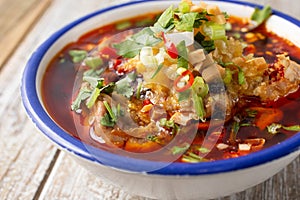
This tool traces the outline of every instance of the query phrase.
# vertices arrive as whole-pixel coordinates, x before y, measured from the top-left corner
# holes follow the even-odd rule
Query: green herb
[[[159,64],[155,72],[154,73],[151,77],[152,80],[156,75],[157,75],[164,65],[163,64],[162,62],[161,64]]]
[[[280,124],[274,123],[270,124],[272,125],[267,126],[267,128],[268,132],[272,134],[276,134],[279,133],[279,129],[281,129],[281,128],[288,131],[296,131],[296,132],[300,131],[300,125],[284,126]]]
[[[140,26],[145,26],[149,25],[153,23],[153,20],[151,19],[143,19],[140,21],[138,21],[134,24],[139,27]]]
[[[102,117],[100,121],[101,125],[109,127],[113,127],[116,123],[119,117],[123,115],[120,104],[117,105],[117,107],[111,107],[108,103],[107,101],[103,101],[103,103],[108,113],[107,113]]]
[[[122,95],[128,98],[129,98],[133,95],[134,89],[133,91],[133,87],[131,87],[131,83],[135,81],[136,77],[136,73],[134,72],[127,74],[127,76],[126,77],[122,79],[117,82],[116,83],[116,89],[115,87],[117,93]]]
[[[90,87],[95,88],[100,84],[102,84],[103,86],[104,80],[103,78],[98,78],[91,76],[83,76],[83,81],[87,82],[92,86]]]
[[[131,36],[131,37],[121,43],[115,44],[112,46],[117,49],[117,54],[126,58],[132,58],[139,54],[140,51],[143,47],[148,46],[154,46],[160,42],[163,41],[155,36],[153,31],[148,27],[141,30],[141,31]]]
[[[239,122],[235,120],[232,125],[229,137],[229,141],[232,145],[233,144],[236,142],[236,137],[240,128],[240,124]]]
[[[95,77],[98,78],[105,70],[105,68],[101,68],[97,70],[93,69],[86,70],[83,74],[83,78],[85,76]]]
[[[146,27],[139,32],[133,35],[132,38],[136,43],[141,44],[144,46],[154,46],[162,41],[160,38],[155,37],[155,33],[152,31],[150,27]]]
[[[140,99],[140,96],[142,87],[142,83],[139,83],[137,89],[136,94],[136,98],[139,99]]]
[[[245,76],[243,71],[241,67],[238,65],[232,62],[227,62],[225,63],[221,61],[220,60],[218,64],[224,67],[225,67],[225,75],[224,80],[223,78],[224,83],[228,84],[229,83],[232,81],[232,74],[236,73],[236,71],[237,71],[238,75],[238,83],[241,85],[245,83]],[[231,66],[232,66],[236,68],[237,70],[231,70],[231,69],[226,67]]]
[[[166,28],[172,23],[174,19],[174,15],[173,6],[171,6],[165,10],[161,15],[157,21],[157,25],[158,23],[162,28]]]
[[[103,101],[103,103],[105,107],[108,112],[109,115],[113,122],[116,122],[117,118],[115,114],[110,106],[107,101]]]
[[[225,26],[220,24],[209,22],[207,22],[204,26],[203,30],[206,35],[207,36],[212,40],[217,40],[226,39],[226,33]]]
[[[238,83],[241,85],[245,83],[245,78],[244,73],[240,67],[239,66],[238,77]]]
[[[186,143],[185,145],[181,147],[177,146],[174,146],[171,150],[173,155],[182,154],[184,153],[189,149],[190,145]]]
[[[87,51],[83,50],[71,50],[70,49],[69,54],[72,58],[72,62],[74,63],[78,63],[84,60],[87,56],[88,55]]]
[[[229,19],[230,17],[228,13],[226,12],[222,12],[225,18],[225,19]]]
[[[246,108],[247,115],[252,118],[255,118],[258,112],[257,110],[247,109]]]
[[[192,32],[194,27],[194,23],[196,19],[197,15],[197,13],[193,12],[189,13],[187,13],[183,14],[180,18],[180,21],[177,21],[177,23],[175,23],[175,26],[177,30],[181,31],[185,31]]]
[[[140,50],[145,46],[143,44],[139,44],[136,42],[132,40],[126,40],[118,44],[114,44],[113,47],[117,49],[117,51],[118,55],[122,56],[126,58],[132,58],[139,54]]]
[[[205,97],[208,93],[209,92],[209,88],[207,84],[205,83],[203,78],[199,76],[195,77],[192,87],[192,89],[197,95],[201,97]]]
[[[76,98],[72,103],[71,105],[71,109],[76,112],[80,112],[80,108],[81,102],[85,100],[90,97],[91,93],[91,91],[86,88],[82,89],[79,92],[79,93]]]
[[[204,153],[209,153],[210,151],[210,150],[204,147],[200,147],[196,149],[201,153],[206,154]]]
[[[295,125],[291,126],[283,126],[282,128],[288,131],[296,131],[296,132],[300,131],[300,125]]]
[[[87,57],[84,61],[87,66],[93,69],[97,69],[96,68],[101,66],[103,64],[103,60],[99,57]]]
[[[126,21],[116,24],[116,29],[119,30],[123,30],[129,28],[131,26],[131,22],[129,21]]]
[[[178,6],[179,12],[183,13],[187,13],[190,12],[190,6],[187,2],[181,1],[183,2],[180,2]]]
[[[206,121],[204,117],[205,117],[206,114],[203,101],[202,97],[198,96],[196,92],[192,92],[192,96],[195,110],[197,115],[200,119],[202,122]]]
[[[215,50],[215,45],[213,40],[205,40],[205,36],[203,35],[202,35],[199,31],[195,36],[194,38],[196,42],[198,42],[204,50],[208,53],[209,53],[214,50]]]
[[[178,52],[178,61],[177,65],[179,69],[181,67],[187,69],[188,69],[188,54],[187,50],[184,39],[183,41],[180,42],[176,47],[176,48]]]
[[[199,156],[200,155],[197,155],[191,152],[189,152],[185,155],[183,155],[182,160],[184,162],[195,163],[197,163],[202,162],[207,160],[205,159],[204,158]]]
[[[113,127],[115,124],[116,123],[112,121],[107,113],[101,118],[100,123],[102,125],[108,127]]]
[[[97,99],[100,94],[100,89],[96,87],[91,94],[89,99],[86,104],[87,108],[89,108],[89,109],[93,106]]]
[[[196,76],[198,77],[195,77],[192,87],[192,98],[194,103],[194,107],[198,117],[200,118],[200,120],[204,122],[205,121],[204,117],[206,114],[203,101],[203,98],[208,94],[209,90],[208,86],[204,81],[202,77]]]
[[[224,83],[227,84],[231,83],[232,79],[232,72],[229,68],[225,68],[225,75],[223,79]]]
[[[255,8],[255,10],[251,17],[251,20],[255,21],[257,24],[258,25],[262,24],[263,22],[269,18],[272,13],[272,8],[269,6],[265,6],[261,11],[259,8]]]

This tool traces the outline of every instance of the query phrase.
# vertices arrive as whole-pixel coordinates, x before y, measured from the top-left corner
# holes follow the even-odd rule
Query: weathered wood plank
[[[0,69],[2,66],[16,48],[21,40],[26,34],[26,33],[42,13],[52,0],[12,0],[14,1],[8,0],[2,0],[0,4],[0,11],[1,15],[0,22],[0,49],[2,50],[0,56]]]
[[[49,178],[44,190],[40,197],[42,199],[88,199],[95,200],[99,199],[104,200],[146,200],[146,198],[141,197],[133,196],[111,185],[104,182],[100,179],[91,174],[86,170],[79,165],[69,156],[62,152],[57,160],[56,165],[53,169],[52,173]]]

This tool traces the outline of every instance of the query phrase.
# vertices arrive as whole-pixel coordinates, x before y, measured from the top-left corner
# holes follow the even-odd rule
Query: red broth
[[[153,24],[157,16],[156,14],[146,14],[148,15],[138,17],[99,28],[81,36],[78,41],[68,44],[53,58],[48,67],[42,81],[42,95],[45,106],[50,115],[58,125],[62,127],[66,132],[88,144],[110,151],[119,151],[118,148],[112,148],[94,141],[89,135],[87,130],[78,128],[74,122],[81,123],[82,119],[72,111],[70,107],[72,100],[74,82],[78,71],[72,62],[68,52],[73,49],[82,49],[89,50],[95,47],[103,38],[120,32],[119,27],[125,25],[130,28]],[[239,32],[244,25],[239,18],[232,17],[230,20],[234,28],[228,33],[231,35],[239,35],[243,40],[247,41],[248,45],[245,49],[245,54],[253,53],[257,56],[264,56],[268,62],[273,62],[276,58],[276,54],[287,52],[294,61],[300,64],[300,49],[293,45],[288,41],[272,33],[266,31],[266,27],[262,26],[254,32],[255,36],[254,40],[246,34]],[[292,136],[297,133],[292,131],[282,131],[277,134],[271,134],[256,127],[241,127],[239,133],[235,139],[236,144],[222,151],[215,146],[209,153],[205,152],[205,160],[216,160],[230,158],[248,154],[249,152],[238,150],[238,142],[244,140],[254,138],[264,138],[266,141],[262,148],[266,148],[279,143]],[[300,89],[298,91],[274,102],[261,103],[258,98],[250,97],[243,99],[245,106],[240,107],[241,112],[245,112],[246,108],[257,107],[264,107],[268,109],[280,109],[283,113],[283,118],[278,123],[286,125],[295,125],[300,124]],[[225,133],[231,128],[229,122],[221,133],[211,134],[211,138],[217,137],[220,142],[227,143],[232,139],[230,135]],[[194,145],[201,145],[205,136],[205,132],[199,130],[193,141]],[[157,158],[152,158],[155,160],[164,160],[171,155],[159,154]],[[180,156],[177,161],[182,161]]]

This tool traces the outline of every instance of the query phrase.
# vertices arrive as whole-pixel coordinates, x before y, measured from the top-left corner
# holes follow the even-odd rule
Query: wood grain
[[[109,0],[75,0],[57,0],[53,0],[53,2],[36,25],[30,28],[30,33],[26,37],[23,35],[16,50],[14,50],[14,54],[8,54],[8,58],[0,71],[0,160],[0,200],[5,199],[9,200],[22,199],[28,200],[35,199],[70,199],[139,200],[149,200],[149,199],[129,194],[125,191],[105,182],[84,169],[80,166],[71,158],[59,150],[41,135],[27,117],[21,103],[19,92],[21,75],[26,62],[38,45],[54,32],[69,22],[97,9],[125,1]],[[300,199],[300,157],[279,173],[263,183],[240,193],[218,199],[221,200],[295,200]],[[284,7],[284,12],[289,12],[296,16],[300,19],[299,6],[297,2],[289,0],[295,6]],[[10,3],[17,7],[22,5],[24,7],[28,6],[29,2],[34,2],[34,0],[22,1],[19,6],[12,2],[20,0],[10,0]],[[278,0],[273,0],[275,8],[282,8],[283,3]],[[9,0],[0,0],[0,7],[2,7]],[[3,22],[3,16],[1,12],[0,27]],[[4,14],[9,11],[2,10]],[[1,38],[0,45],[3,45]],[[23,15],[22,19],[27,18]],[[257,0],[253,2],[259,3]]]
[[[0,11],[1,15],[0,22],[0,47],[1,51],[0,58],[0,69],[9,57],[14,51],[26,34],[26,33],[34,23],[47,7],[50,4],[51,0],[16,0],[10,1],[12,0],[2,0],[0,3]]]

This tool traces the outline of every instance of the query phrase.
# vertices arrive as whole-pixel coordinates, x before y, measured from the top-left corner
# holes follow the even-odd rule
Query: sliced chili
[[[162,32],[162,37],[165,44],[166,50],[166,51],[171,58],[176,59],[178,56],[178,52],[176,46],[173,42],[167,40],[167,38],[165,36],[164,32]]]
[[[187,70],[185,71],[179,76],[175,79],[174,83],[174,87],[177,92],[183,92],[188,89],[192,86],[194,81],[194,77],[191,71]],[[189,76],[189,79],[184,86],[181,87],[179,86],[178,85],[185,76]]]

